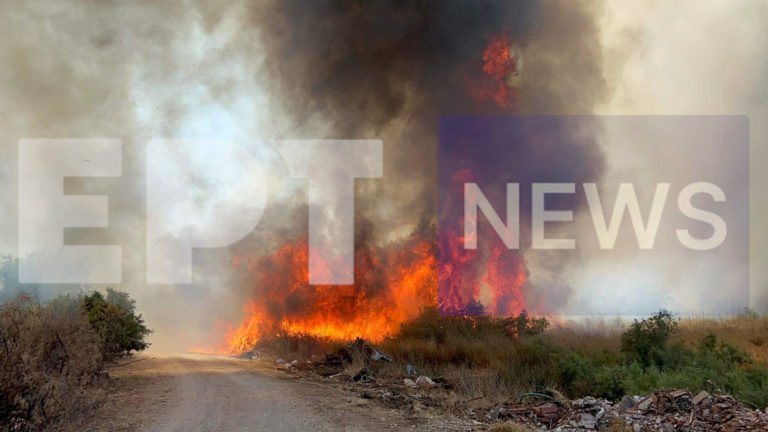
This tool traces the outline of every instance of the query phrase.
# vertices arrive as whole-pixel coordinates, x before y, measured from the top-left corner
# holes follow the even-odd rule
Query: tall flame
[[[298,240],[284,245],[274,254],[264,257],[239,256],[233,260],[233,264],[251,275],[253,296],[245,307],[246,316],[237,328],[226,330],[226,344],[211,350],[199,350],[224,354],[236,354],[250,349],[262,338],[278,334],[305,334],[342,340],[349,340],[360,337],[373,341],[379,341],[398,332],[400,324],[416,317],[423,308],[435,305],[436,267],[434,244],[414,236],[397,247],[366,247],[356,251],[355,284],[344,286],[313,286],[308,283],[308,245],[306,240]]]

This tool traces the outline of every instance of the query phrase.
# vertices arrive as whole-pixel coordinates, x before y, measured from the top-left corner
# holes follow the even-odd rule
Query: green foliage
[[[712,332],[703,337],[696,348],[692,349],[679,344],[667,344],[669,336],[674,328],[674,321],[665,313],[636,323],[622,336],[624,358],[605,353],[601,355],[587,354],[577,351],[565,352],[555,360],[559,388],[571,397],[590,395],[618,400],[625,394],[645,394],[661,388],[684,388],[694,391],[715,387],[732,394],[747,404],[762,408],[768,405],[768,367],[754,364],[748,353],[732,345],[719,342]],[[647,352],[653,354],[644,357]],[[643,358],[649,362],[642,363]]]
[[[664,360],[663,353],[666,344],[672,334],[676,331],[678,324],[677,320],[667,311],[662,310],[649,318],[634,322],[628,330],[623,334],[621,339],[622,345],[621,351],[625,353],[630,361],[636,361],[645,368],[655,365],[659,367],[663,367]]]
[[[118,291],[111,288],[107,288],[106,291],[107,292],[106,299],[107,303],[112,303],[116,305],[121,307],[127,311],[131,313],[135,313],[135,306],[136,302],[131,298],[127,292]]]
[[[141,315],[136,315],[133,311],[134,301],[124,293],[112,294],[112,298],[127,306],[107,300],[97,291],[83,297],[82,310],[88,322],[91,326],[102,339],[102,350],[105,360],[111,360],[123,354],[128,354],[132,351],[141,351],[148,347],[145,337],[151,332],[144,323]],[[108,299],[109,292],[116,293],[115,291],[108,290]]]
[[[625,366],[613,365],[603,365],[596,370],[595,377],[595,390],[591,393],[595,396],[614,400],[618,400],[626,393],[627,383],[630,372]]]

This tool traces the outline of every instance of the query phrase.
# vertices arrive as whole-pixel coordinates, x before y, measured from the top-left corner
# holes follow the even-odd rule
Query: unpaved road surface
[[[366,400],[325,387],[287,378],[257,362],[220,357],[189,354],[173,356],[146,356],[131,363],[110,370],[111,378],[103,403],[89,416],[67,426],[65,430],[92,431],[292,431],[335,431],[422,430],[421,426],[406,420],[395,412],[370,405]]]

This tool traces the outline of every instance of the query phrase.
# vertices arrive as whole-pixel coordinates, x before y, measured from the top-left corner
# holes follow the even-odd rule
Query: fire
[[[511,53],[511,44],[506,32],[491,37],[482,54],[482,63],[481,70],[483,75],[479,78],[468,80],[469,91],[478,102],[492,101],[500,108],[507,110],[513,109],[517,97],[516,90],[507,84],[507,80],[517,71],[515,60]]]
[[[478,229],[478,249],[468,249],[464,248],[464,220],[461,216],[456,222],[451,218],[463,213],[463,201],[456,200],[458,206],[450,216],[441,220],[438,250],[438,309],[442,314],[463,316],[487,314],[504,317],[521,313],[527,310],[523,288],[528,276],[522,255],[516,250],[509,250],[492,229]],[[452,180],[451,195],[462,198],[464,184],[475,182],[473,173],[467,168],[456,173]]]
[[[249,350],[262,338],[278,334],[304,334],[341,340],[350,340],[361,337],[375,342],[398,332],[400,324],[416,317],[422,309],[435,304],[436,264],[434,244],[414,236],[396,246],[384,247],[359,247],[356,253],[356,284],[345,286],[313,286],[308,283],[308,245],[306,240],[298,240],[284,245],[272,255],[264,257],[239,256],[233,259],[233,264],[247,272],[251,277],[253,294],[245,309],[245,317],[238,327],[225,331],[226,342],[223,346],[202,351],[224,354],[236,354]]]
[[[375,342],[397,334],[401,324],[415,318],[425,307],[436,307],[443,314],[469,316],[487,314],[494,316],[510,316],[526,310],[523,288],[526,281],[526,269],[521,255],[515,251],[509,251],[498,238],[484,237],[482,249],[468,250],[464,248],[462,235],[463,219],[454,224],[440,228],[439,243],[416,233],[406,240],[384,246],[357,244],[355,256],[355,284],[346,286],[313,286],[308,283],[309,251],[306,236],[298,236],[268,256],[237,255],[231,260],[234,267],[248,274],[250,298],[244,308],[245,317],[236,328],[223,326],[223,344],[213,349],[196,348],[195,351],[222,354],[237,354],[248,350],[264,338],[280,334],[297,335],[304,334],[341,340],[350,340],[359,337]],[[517,92],[506,82],[517,71],[508,36],[501,34],[490,38],[481,56],[480,76],[467,80],[469,92],[479,103],[490,102],[505,110],[513,109]]]

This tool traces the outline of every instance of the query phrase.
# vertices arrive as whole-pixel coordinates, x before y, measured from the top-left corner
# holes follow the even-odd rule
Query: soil
[[[58,428],[64,431],[275,431],[331,431],[468,430],[467,424],[457,420],[403,415],[400,411],[385,406],[356,392],[293,377],[277,370],[267,362],[206,355],[184,354],[180,355],[142,355],[110,369],[110,379],[106,385],[102,403],[85,416],[70,420]]]

